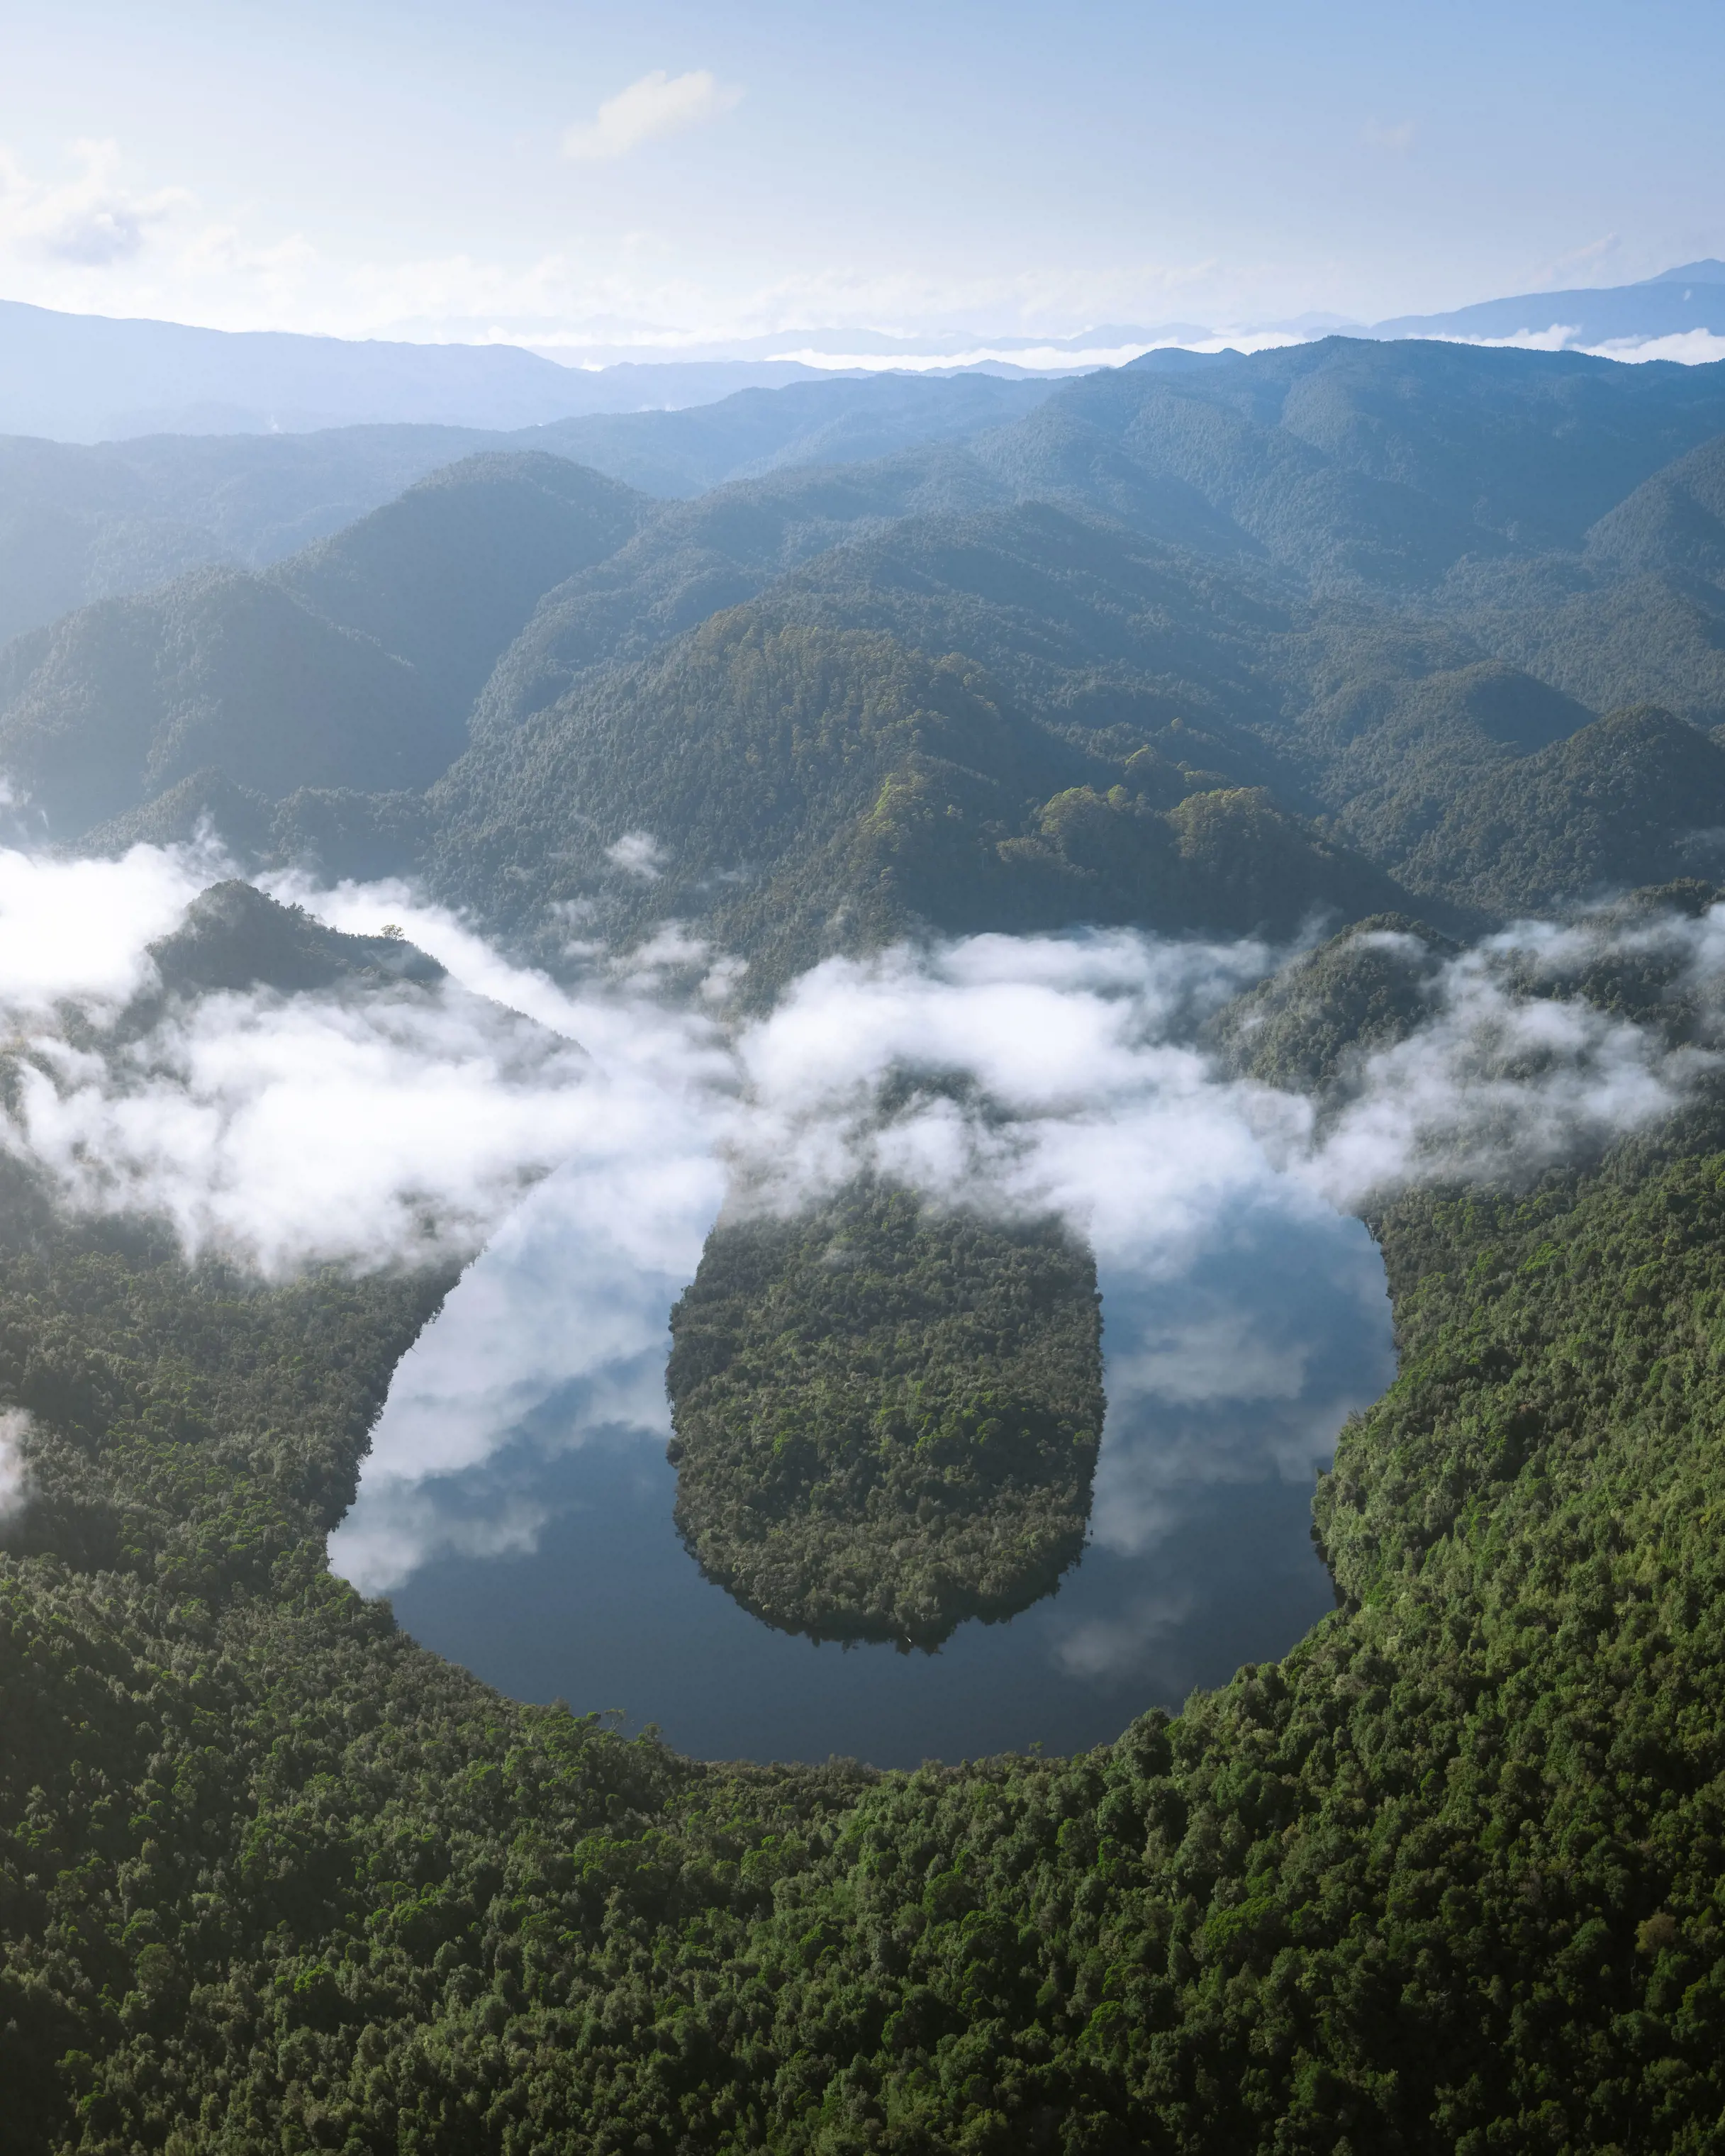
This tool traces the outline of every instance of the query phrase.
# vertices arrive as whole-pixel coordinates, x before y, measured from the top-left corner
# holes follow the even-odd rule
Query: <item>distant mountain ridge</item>
[[[1491,339],[1543,336],[1561,328],[1561,345],[1570,349],[1641,343],[1701,331],[1725,336],[1725,262],[1707,259],[1668,269],[1646,280],[1623,286],[1566,289],[1494,299],[1442,313],[1391,318],[1374,324],[1366,333],[1378,338],[1456,337]]]
[[[633,362],[593,371],[561,365],[519,346],[352,340],[281,331],[225,331],[166,321],[69,314],[0,300],[0,431],[83,443],[164,433],[302,432],[354,424],[408,423],[511,429],[592,413],[627,411],[706,403],[742,388],[819,379],[821,370],[789,361]]]
[[[733,480],[803,465],[865,461],[925,441],[961,440],[1026,413],[1055,385],[974,375],[955,378],[880,376],[824,377],[778,389],[749,388],[696,408],[598,414],[511,432],[429,425],[354,426],[306,434],[153,436],[91,445],[0,435],[0,642],[91,602],[150,588],[195,567],[264,567],[368,514],[432,471],[475,451],[547,450],[659,496],[690,496]]]
[[[1169,350],[1212,344],[1219,332],[1196,322],[1098,325],[1073,334],[936,336],[809,328],[716,347],[726,356],[639,359],[595,350],[606,364],[565,364],[525,345],[357,340],[284,331],[225,331],[168,321],[72,314],[0,300],[0,432],[85,444],[157,434],[305,432],[357,424],[444,425],[508,431],[578,418],[696,408],[744,390],[855,377],[873,368],[963,370],[1009,378],[1087,371],[1139,346]],[[1725,270],[1712,259],[1680,264],[1631,285],[1515,295],[1437,314],[1392,317],[1356,332],[1374,337],[1536,338],[1558,331],[1565,346],[1631,344],[1695,332],[1725,335]],[[1335,321],[1335,317],[1303,316],[1279,330]]]

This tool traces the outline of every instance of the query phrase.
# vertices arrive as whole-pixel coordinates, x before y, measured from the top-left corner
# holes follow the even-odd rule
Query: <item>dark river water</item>
[[[663,1387],[665,1317],[699,1248],[629,1257],[627,1224],[596,1241],[592,1217],[559,1209],[554,1188],[470,1271],[398,1373],[357,1507],[331,1545],[333,1562],[365,1589],[389,1591],[400,1622],[419,1640],[514,1697],[620,1712],[626,1729],[656,1723],[673,1747],[699,1757],[819,1761],[837,1754],[893,1767],[1032,1748],[1067,1752],[1112,1738],[1138,1712],[1224,1681],[1240,1663],[1284,1653],[1334,1602],[1308,1535],[1312,1484],[1348,1411],[1373,1399],[1393,1376],[1388,1301],[1377,1250],[1362,1226],[1312,1201],[1240,1199],[1172,1250],[1100,1252],[1109,1404],[1088,1548],[1053,1595],[1004,1625],[966,1624],[934,1655],[812,1642],[773,1630],[705,1579],[675,1533]]]

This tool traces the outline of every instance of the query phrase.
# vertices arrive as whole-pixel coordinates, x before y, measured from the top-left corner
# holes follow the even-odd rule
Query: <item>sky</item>
[[[300,0],[292,9],[244,0],[61,0],[54,8],[0,1],[0,296],[80,311],[157,316],[217,326],[529,342],[560,354],[686,352],[820,328],[1080,338],[1110,325],[1260,325],[1315,313],[1368,321],[1514,292],[1628,281],[1725,248],[1725,131],[1717,126],[1725,17],[1716,0],[1445,0],[1445,4],[1127,0],[855,0],[845,8],[564,0]]]

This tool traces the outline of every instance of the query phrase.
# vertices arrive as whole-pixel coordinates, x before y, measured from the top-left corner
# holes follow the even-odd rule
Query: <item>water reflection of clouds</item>
[[[1091,1524],[1094,1544],[1124,1554],[1141,1554],[1177,1531],[1197,1489],[1276,1476],[1307,1482],[1327,1461],[1341,1422],[1382,1392],[1394,1375],[1388,1301],[1381,1261],[1366,1229],[1286,1187],[1226,1207],[1178,1272],[1134,1265],[1131,1251],[1101,1255],[1108,1414]]]
[[[1059,1631],[1052,1645],[1053,1660],[1067,1676],[1091,1681],[1143,1675],[1193,1616],[1199,1598],[1190,1584],[1175,1590],[1128,1595],[1115,1614],[1083,1619]]]
[[[615,1162],[606,1173],[579,1163],[540,1184],[473,1266],[399,1367],[367,1463],[357,1502],[331,1539],[331,1563],[366,1593],[388,1592],[444,1552],[477,1555],[528,1548],[549,1515],[542,1467],[546,1455],[624,1432],[662,1445],[670,1433],[664,1380],[669,1309],[694,1271],[723,1191],[718,1164],[666,1157]]]
[[[674,1742],[706,1754],[823,1758],[834,1749],[900,1763],[1002,1748],[1039,1738],[1064,1747],[1101,1741],[1147,1703],[1176,1705],[1194,1684],[1218,1682],[1239,1661],[1280,1652],[1329,1604],[1328,1587],[1306,1537],[1311,1482],[1348,1411],[1373,1398],[1391,1375],[1389,1312],[1381,1265],[1367,1231],[1287,1181],[1230,1199],[1202,1227],[1183,1224],[1176,1264],[1153,1232],[1100,1255],[1109,1401],[1089,1550],[1055,1595],[1003,1626],[964,1625],[936,1657],[811,1645],[762,1627],[702,1579],[672,1529],[663,1374],[668,1310],[694,1267],[720,1192],[680,1198],[681,1178],[598,1196],[582,1175],[550,1178],[468,1276],[399,1370],[357,1505],[332,1544],[337,1568],[375,1591],[398,1589],[398,1609],[418,1635],[524,1697],[561,1695],[662,1722]]]

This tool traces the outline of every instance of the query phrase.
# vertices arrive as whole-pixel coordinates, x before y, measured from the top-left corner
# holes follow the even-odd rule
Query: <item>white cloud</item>
[[[1527,328],[1502,337],[1454,336],[1438,339],[1482,348],[1552,352],[1568,350],[1631,365],[1661,360],[1686,365],[1706,365],[1725,357],[1725,336],[1702,329],[1647,338],[1625,337],[1589,345],[1580,343],[1581,326],[1554,322],[1542,330]]]
[[[721,85],[709,70],[689,71],[674,77],[661,69],[652,71],[600,105],[592,121],[571,126],[562,136],[561,147],[565,157],[577,161],[609,160],[626,154],[645,142],[663,138],[733,109],[742,95],[742,89]]]
[[[1653,338],[1616,340],[1585,348],[1594,356],[1632,364],[1665,360],[1685,365],[1706,365],[1725,358],[1725,336],[1699,329]]]
[[[1458,336],[1439,337],[1435,341],[1452,341],[1483,349],[1505,349],[1551,352],[1568,349],[1580,333],[1579,324],[1552,323],[1543,329],[1524,328],[1500,337]]]
[[[952,1200],[1014,1214],[1059,1212],[1091,1240],[1102,1283],[1111,1409],[1092,1523],[1103,1548],[1138,1553],[1173,1532],[1195,1486],[1310,1473],[1340,1423],[1389,1373],[1328,1354],[1327,1339],[1388,1339],[1380,1268],[1353,1209],[1412,1179],[1526,1176],[1665,1113],[1714,1062],[1579,1002],[1522,998],[1517,981],[1574,972],[1605,937],[1663,952],[1725,1014],[1725,911],[1638,929],[1522,926],[1443,968],[1417,1034],[1359,1062],[1345,1106],[1321,1122],[1310,1101],[1224,1077],[1193,1042],[1199,1021],[1276,962],[1264,944],[1168,943],[1122,932],[1068,938],[983,936],[939,949],[828,962],[799,980],[767,1017],[725,1026],[697,991],[714,954],[679,929],[619,967],[601,951],[583,987],[511,966],[460,922],[399,885],[275,887],[350,931],[394,920],[452,970],[446,987],[312,995],[218,994],[163,1013],[142,1036],[107,1030],[117,1006],[151,978],[146,948],[213,872],[207,855],[139,847],[120,863],[49,861],[0,851],[0,1019],[25,1063],[3,1142],[42,1168],[73,1206],[157,1211],[193,1250],[218,1246],[277,1275],[316,1257],[374,1266],[492,1245],[398,1377],[345,1548],[368,1585],[398,1581],[430,1550],[526,1548],[537,1532],[534,1492],[498,1467],[548,1394],[565,1401],[557,1444],[616,1430],[662,1442],[665,1319],[723,1202],[791,1209],[868,1167]],[[59,998],[80,1004],[88,1022],[68,1038]]]
[[[150,971],[144,946],[172,930],[194,896],[225,871],[219,855],[201,849],[137,847],[120,861],[71,861],[32,856],[10,848],[0,848],[0,1009],[15,1021],[42,1015],[62,998],[87,998],[99,1006],[118,1004],[135,992]]]
[[[1374,119],[1368,121],[1362,130],[1361,141],[1364,146],[1400,154],[1411,148],[1416,138],[1417,130],[1414,121],[1405,121],[1392,124],[1381,122]]]
[[[32,1418],[26,1409],[14,1407],[0,1410],[0,1522],[22,1508],[28,1498],[28,1470],[21,1452],[22,1442],[30,1430]]]
[[[170,187],[138,194],[121,182],[121,146],[112,140],[81,139],[68,146],[84,169],[74,177],[56,185],[33,181],[9,157],[0,157],[0,239],[12,248],[62,265],[81,269],[104,269],[131,260],[142,251],[152,230],[192,203],[185,189]]]
[[[628,875],[646,880],[657,880],[661,875],[665,852],[658,840],[650,834],[644,831],[627,832],[606,850],[606,858]]]

